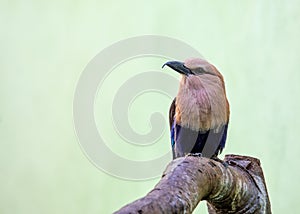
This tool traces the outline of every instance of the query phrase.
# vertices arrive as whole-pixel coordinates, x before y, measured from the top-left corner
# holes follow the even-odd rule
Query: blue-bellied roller
[[[173,154],[173,159],[184,156],[190,153],[195,154],[199,154],[204,157],[216,159],[217,155],[221,153],[225,146],[230,112],[229,104],[226,95],[224,79],[222,75],[215,66],[211,64],[204,59],[198,58],[189,58],[183,62],[175,61],[166,62],[163,66],[167,66],[181,74],[181,78],[178,93],[171,105],[169,112],[169,118],[171,137],[171,142]]]

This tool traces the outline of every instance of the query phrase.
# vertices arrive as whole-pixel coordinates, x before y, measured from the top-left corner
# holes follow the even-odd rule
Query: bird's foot
[[[202,153],[188,153],[187,156],[200,157],[202,157]]]
[[[214,154],[211,158],[211,159],[220,163],[226,168],[230,165],[226,162],[220,159],[215,155]]]

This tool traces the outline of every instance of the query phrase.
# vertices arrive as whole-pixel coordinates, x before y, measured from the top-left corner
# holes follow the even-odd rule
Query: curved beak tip
[[[165,64],[164,63],[162,67],[163,69],[165,65],[166,66],[166,65],[179,73],[184,75],[188,75],[193,74],[191,70],[186,67],[185,67],[183,62],[175,61],[169,61],[165,63]]]

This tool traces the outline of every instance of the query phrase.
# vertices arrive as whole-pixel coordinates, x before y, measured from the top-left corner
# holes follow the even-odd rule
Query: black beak
[[[185,66],[184,67],[184,63],[177,61],[168,61],[170,62],[166,62],[162,67],[162,68],[167,65],[168,66],[179,73],[185,75],[190,75],[194,73],[190,70],[190,69]]]

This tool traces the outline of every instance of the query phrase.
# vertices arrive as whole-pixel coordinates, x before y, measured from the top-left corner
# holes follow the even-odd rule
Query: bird
[[[217,68],[206,60],[202,58],[187,58],[184,62],[176,61],[167,61],[162,67],[167,66],[181,74],[181,78],[177,95],[171,104],[169,111],[169,121],[173,159],[179,158],[189,154],[220,160],[217,156],[221,153],[225,146],[229,121],[230,111],[230,106],[226,94],[224,78]]]

